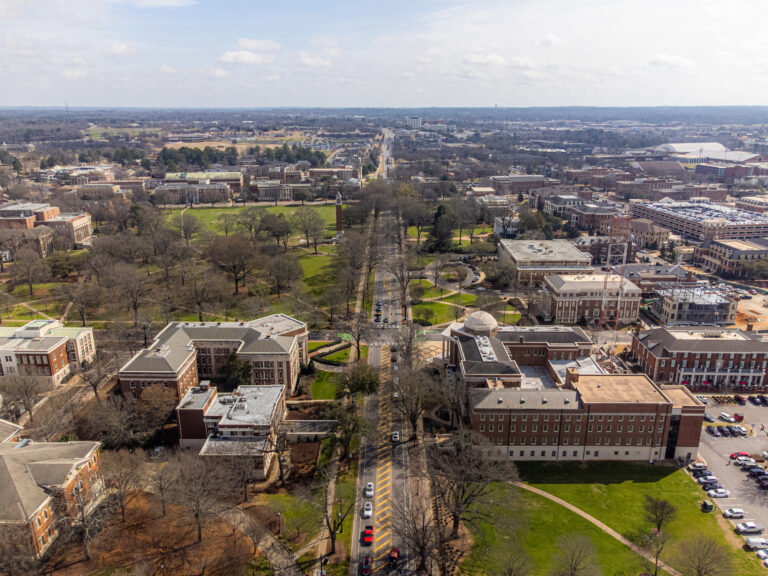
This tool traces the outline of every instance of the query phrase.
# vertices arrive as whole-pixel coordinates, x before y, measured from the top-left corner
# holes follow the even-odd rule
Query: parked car
[[[739,452],[735,452],[730,455],[730,459],[733,460],[737,460],[742,457],[749,457],[750,455],[749,453],[740,451]]]
[[[748,401],[754,405],[761,405],[761,403],[760,399],[753,395],[749,395],[751,396],[748,396]]]
[[[718,418],[723,421],[729,423],[734,423],[735,421],[731,415],[725,412],[721,412]]]
[[[398,443],[400,440],[400,436],[398,431],[393,431],[391,437],[393,443]]]
[[[373,482],[368,482],[364,490],[364,496],[367,498],[372,498],[374,495],[374,486]]]
[[[390,552],[389,557],[389,568],[396,568],[400,558],[400,549],[396,547],[393,547]]]
[[[368,576],[372,574],[372,560],[370,556],[365,556],[362,563],[361,568],[361,574],[364,576]]]
[[[709,497],[714,498],[728,498],[730,493],[729,492],[729,491],[722,488],[718,488],[720,489],[713,489],[708,491],[708,493]]]
[[[750,477],[754,477],[761,476],[768,474],[766,471],[759,467],[753,467],[748,474]]]
[[[696,398],[701,402],[704,404],[708,404],[708,400],[705,396],[701,395],[697,395]]]
[[[737,404],[742,405],[742,406],[746,404],[746,399],[742,396],[737,394],[735,395],[734,396],[734,400],[735,400]]]
[[[748,537],[744,540],[749,548],[754,550],[763,549],[768,549],[768,539],[759,536],[757,537]]]
[[[712,475],[712,474],[713,473],[706,469],[701,469],[697,470],[692,471],[692,477],[696,479],[697,479],[701,477]]]
[[[739,429],[733,425],[727,425],[726,427],[731,435],[731,436],[735,437],[739,437],[740,435]]]
[[[739,508],[728,508],[723,513],[724,517],[732,519],[739,519],[743,518],[745,514],[743,509]]]
[[[746,473],[758,472],[763,469],[762,468],[756,465],[751,465],[753,466],[746,466],[742,468],[742,471]]]
[[[689,463],[688,469],[692,471],[705,471],[707,468],[706,464],[705,464],[701,462],[695,462],[690,464]]]
[[[768,406],[768,396],[764,395],[765,394],[761,394],[757,396],[760,400],[763,406]]]
[[[373,542],[373,526],[366,526],[361,535],[361,544],[365,546],[370,546]]]
[[[710,426],[706,428],[707,433],[708,433],[714,437],[720,437],[721,435],[720,433],[715,426]]]
[[[711,475],[703,476],[697,479],[698,484],[704,484],[710,482],[717,482],[718,480],[715,476],[710,474]]]
[[[722,489],[724,487],[718,482],[709,482],[701,485],[701,488],[706,492],[708,492],[714,490]]]
[[[739,412],[735,413],[734,412],[733,419],[736,422],[742,422],[744,419],[744,415],[741,413],[737,413]]]
[[[736,425],[735,427],[738,431],[741,436],[744,437],[748,436],[749,432],[748,431],[745,427],[740,425]]]
[[[715,422],[715,419],[710,415],[705,413],[704,418],[705,421],[710,423]]]
[[[734,465],[741,466],[753,466],[757,463],[752,458],[745,456],[740,456],[734,461]]]
[[[763,528],[755,523],[756,522],[748,521],[737,524],[736,529],[740,534],[763,534]]]
[[[768,559],[768,550],[758,550],[757,553],[758,558],[759,558],[764,561],[767,559]]]
[[[721,425],[716,427],[718,431],[719,431],[722,436],[726,437],[730,437],[731,435],[727,428],[725,426]]]
[[[373,513],[373,507],[372,502],[369,501],[364,504],[362,515],[363,515],[363,518],[371,518]]]

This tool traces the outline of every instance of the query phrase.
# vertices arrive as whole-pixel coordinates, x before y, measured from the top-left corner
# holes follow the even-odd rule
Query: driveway
[[[702,432],[699,454],[706,461],[709,470],[713,472],[725,489],[730,491],[730,498],[714,500],[722,509],[738,507],[745,509],[745,520],[752,520],[768,529],[768,491],[757,490],[756,482],[744,474],[739,467],[731,464],[730,453],[737,452],[759,453],[768,449],[768,437],[765,432],[760,431],[761,424],[765,424],[768,430],[768,407],[754,406],[749,403],[745,406],[714,404],[710,398],[706,412],[716,418],[722,411],[731,414],[735,412],[743,413],[745,417],[743,424],[751,427],[756,431],[747,437],[716,438]]]

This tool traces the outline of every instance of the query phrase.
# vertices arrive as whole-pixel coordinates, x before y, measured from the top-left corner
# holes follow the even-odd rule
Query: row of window
[[[479,421],[485,421],[487,416],[487,421],[492,421],[496,420],[501,421],[505,420],[506,415],[502,413],[496,414],[485,414],[481,413],[479,416]],[[645,422],[647,415],[650,422],[655,422],[655,414],[648,415],[642,414],[637,416],[640,422]],[[613,414],[606,415],[598,414],[596,420],[601,422],[605,419],[609,422],[613,421]],[[636,415],[626,415],[628,422],[634,422]],[[525,414],[520,414],[520,421],[527,421],[529,415]],[[549,421],[549,414],[542,414],[542,420],[546,422]],[[575,415],[575,422],[582,422],[582,415]],[[539,414],[533,414],[531,420],[535,422],[539,419]],[[619,414],[616,419],[620,422],[624,420],[625,415]],[[516,421],[516,415],[512,414],[508,416],[510,421]],[[556,414],[553,419],[556,423],[560,421],[560,415]],[[591,422],[595,420],[595,414],[590,414],[588,419]],[[571,422],[571,415],[565,415],[565,422]],[[665,414],[660,414],[658,419],[662,422],[665,418]]]
[[[503,424],[494,425],[489,423],[487,430],[491,432],[497,431],[502,433],[504,430]],[[634,433],[634,425],[627,425],[627,433]],[[645,433],[645,425],[639,425],[637,433]],[[528,427],[524,424],[520,424],[520,432],[526,432]],[[531,425],[531,432],[535,433],[538,432],[538,425]],[[596,433],[603,433],[603,427],[601,424],[596,427]],[[623,425],[617,425],[616,430],[617,433],[623,433]],[[570,425],[566,424],[562,430],[567,433],[570,432]],[[549,425],[542,425],[542,432],[549,432]],[[581,426],[576,424],[573,431],[579,434]],[[605,428],[606,433],[612,432],[612,426],[608,424]],[[516,432],[516,425],[510,425],[509,432]],[[486,429],[485,424],[480,424],[479,429],[483,433]],[[559,425],[555,424],[553,427],[553,432],[559,432]],[[593,425],[589,424],[587,428],[587,432],[593,432]],[[662,434],[663,426],[657,426],[657,432]],[[648,425],[648,432],[653,432],[653,425]]]
[[[529,453],[529,457],[536,457],[536,453],[533,449]],[[519,453],[519,457],[525,457],[525,451],[520,449]],[[540,457],[546,457],[546,451],[541,449],[540,453]],[[509,453],[510,458],[514,458],[515,454],[514,450],[510,450]],[[551,453],[551,457],[553,458],[557,457],[557,451],[553,450]],[[563,458],[567,458],[567,451],[563,450],[561,457]],[[578,457],[578,451],[574,450],[572,453],[572,457]],[[599,451],[595,450],[594,453],[594,457],[599,457]],[[616,450],[613,454],[615,456],[619,456],[620,451]],[[624,451],[624,456],[629,456],[629,451]],[[590,451],[586,451],[585,454],[587,456],[591,456]]]
[[[538,444],[543,445],[569,445],[570,441],[568,437],[561,438],[558,443],[558,437],[553,437],[551,440],[547,437],[538,438],[534,437],[529,439],[509,437],[509,442],[510,446],[516,444],[523,445],[529,444],[534,445]],[[608,446],[613,445],[618,446],[622,446],[622,439],[617,437],[615,438],[608,437],[604,439],[598,438],[594,439],[594,444]],[[653,438],[649,436],[645,438],[637,438],[635,444],[638,446],[651,446],[653,443]],[[629,446],[633,446],[632,438],[625,438],[624,445]],[[580,438],[577,437],[573,439],[572,445],[577,446],[581,444]],[[657,446],[661,445],[661,438],[657,438],[655,444]],[[497,438],[497,443],[502,445],[502,438]]]

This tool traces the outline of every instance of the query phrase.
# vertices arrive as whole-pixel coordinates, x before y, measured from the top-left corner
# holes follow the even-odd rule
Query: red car
[[[742,422],[744,419],[744,415],[740,413],[734,413],[733,417],[735,422]]]
[[[365,556],[361,568],[361,574],[364,576],[368,576],[372,574],[372,561],[370,556]]]
[[[399,548],[393,547],[390,552],[389,557],[389,567],[393,568],[397,566],[400,556],[400,552]]]
[[[368,546],[372,545],[373,541],[373,526],[366,526],[362,534],[362,545]]]
[[[745,457],[749,457],[749,453],[743,452],[735,452],[730,455],[730,459],[735,459],[741,456]]]

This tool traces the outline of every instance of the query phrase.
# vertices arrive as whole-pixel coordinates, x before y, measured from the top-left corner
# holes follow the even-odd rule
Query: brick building
[[[155,204],[188,204],[223,203],[230,201],[232,196],[229,185],[224,182],[217,182],[201,181],[197,183],[174,183],[159,185],[154,191]]]
[[[752,262],[768,259],[768,238],[755,238],[740,240],[706,240],[699,246],[694,246],[693,262],[699,265],[707,272],[730,278],[742,278],[746,276],[746,265]]]
[[[588,355],[591,343],[581,330],[560,327],[502,328],[487,314],[480,312],[469,316],[464,324],[454,324],[443,332],[449,375],[455,373],[467,384],[466,416],[470,429],[488,438],[498,456],[516,460],[564,461],[603,460],[656,460],[676,458],[691,459],[696,457],[705,407],[682,386],[659,387],[646,375],[606,375]],[[514,355],[508,348],[514,343]]]
[[[768,212],[768,194],[763,196],[748,196],[742,197],[735,202],[735,207],[739,209],[762,213]]]
[[[47,226],[61,239],[68,248],[76,248],[90,244],[91,236],[91,217],[89,213],[69,214],[62,214],[58,207],[45,204],[21,203],[23,204],[8,204],[0,207],[0,229],[19,230],[30,230],[40,226]]]
[[[553,274],[588,273],[592,272],[590,255],[578,249],[572,242],[565,240],[536,241],[532,240],[510,240],[502,239],[498,246],[498,258],[500,263],[511,266],[513,274],[513,282],[517,287],[528,286],[542,283],[545,276]]]
[[[663,383],[672,383],[698,389],[724,390],[729,389],[764,390],[768,381],[768,342],[763,341],[758,335],[735,329],[689,328],[662,327],[634,333],[631,348],[633,359],[650,378]]]
[[[594,274],[576,275],[552,275],[544,277],[543,296],[540,305],[540,312],[545,321],[560,324],[574,324],[580,322],[592,322],[598,319],[607,299],[607,320],[613,321],[617,312],[619,323],[625,325],[636,322],[639,315],[641,300],[641,290],[630,281],[617,275]]]
[[[31,554],[40,558],[59,534],[60,527],[80,516],[82,510],[88,515],[100,499],[104,491],[98,442],[35,442],[28,440],[19,440],[14,435],[10,441],[0,443],[0,496],[4,504],[0,509],[0,520],[4,525],[17,528],[15,532],[28,546]]]
[[[226,183],[235,194],[240,192],[243,186],[243,173],[234,171],[226,172],[204,171],[192,172],[167,173],[164,179],[164,184],[198,184],[202,183],[215,184]]]
[[[592,259],[592,264],[596,266],[604,266],[609,264],[609,257],[614,262],[616,257],[621,256],[626,250],[626,262],[630,263],[635,261],[637,251],[636,247],[633,243],[614,239],[607,236],[581,236],[572,240],[573,244],[580,250],[591,255]]]
[[[570,221],[572,225],[580,229],[589,232],[599,231],[603,222],[609,222],[617,216],[617,207],[611,204],[585,203],[573,207],[570,212]]]
[[[723,297],[719,292],[702,286],[681,286],[671,285],[657,289],[657,298],[653,303],[649,311],[663,324],[670,326],[679,325],[724,325],[733,324],[737,308],[737,301]]]
[[[497,194],[513,194],[526,193],[530,190],[547,186],[557,182],[542,175],[524,175],[508,175],[490,176],[491,185]]]
[[[283,314],[276,314],[247,322],[174,322],[169,324],[158,334],[150,347],[139,352],[121,368],[118,375],[123,395],[139,398],[146,389],[167,390],[177,403],[193,387],[197,386],[200,378],[214,379],[220,376],[222,368],[233,354],[250,363],[252,368],[252,385],[284,385],[291,395],[298,381],[301,365],[308,362],[307,345],[308,333],[306,324]]]
[[[668,241],[670,233],[668,229],[658,225],[650,220],[642,218],[639,218],[630,220],[630,232],[636,244],[645,248],[652,246],[660,247]]]
[[[273,450],[279,428],[286,412],[285,385],[241,386],[231,393],[221,394],[205,380],[200,385],[187,391],[176,408],[179,424],[180,447],[199,450],[201,456],[223,457],[234,458],[245,455],[255,457],[254,466],[257,478],[265,478],[274,454]]]
[[[57,320],[34,320],[21,327],[0,327],[0,377],[16,375],[20,373],[31,373],[49,379],[52,385],[58,385],[71,373],[72,367],[91,361],[96,353],[92,327],[61,327]]]

